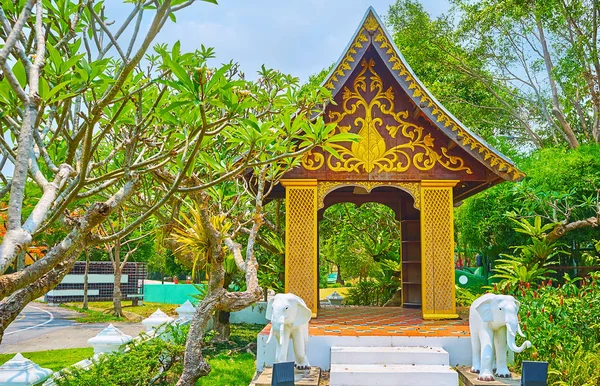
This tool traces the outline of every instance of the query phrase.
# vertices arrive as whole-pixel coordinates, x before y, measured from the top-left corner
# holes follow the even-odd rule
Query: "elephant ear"
[[[295,327],[308,323],[312,316],[312,312],[306,305],[303,299],[295,295],[294,296],[296,299],[298,305],[296,317],[292,325]]]
[[[269,299],[267,306],[265,317],[267,320],[271,320],[272,319],[273,305],[274,298],[270,298],[272,299]]]
[[[518,311],[520,308],[520,302],[517,300],[513,298],[513,299],[515,303],[517,312],[518,312]]]
[[[492,313],[491,306],[492,299],[486,299],[486,300],[482,302],[475,308],[481,317],[483,322],[491,322],[492,320]]]

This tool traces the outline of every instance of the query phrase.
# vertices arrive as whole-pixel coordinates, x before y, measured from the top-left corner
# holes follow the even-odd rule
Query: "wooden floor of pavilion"
[[[468,317],[463,312],[459,312],[461,319],[449,320],[424,320],[420,309],[393,307],[328,306],[319,308],[318,317],[310,320],[309,327],[309,336],[415,336],[422,337],[426,336],[437,337],[469,337]],[[271,326],[269,323],[259,334],[269,334]]]

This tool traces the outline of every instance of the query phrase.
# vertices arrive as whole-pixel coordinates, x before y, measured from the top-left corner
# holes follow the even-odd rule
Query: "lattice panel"
[[[453,223],[452,188],[422,188],[422,215],[421,222],[422,226],[423,286],[424,293],[423,306],[423,313],[438,315],[455,313],[454,294],[454,279],[453,258],[454,246]]]
[[[286,219],[287,229],[286,248],[287,252],[286,259],[286,291],[300,296],[306,303],[309,308],[315,312],[317,307],[316,301],[317,279],[316,273],[317,243],[317,235],[316,228],[317,224],[316,191],[316,186],[307,188],[293,187],[287,187],[287,208]]]

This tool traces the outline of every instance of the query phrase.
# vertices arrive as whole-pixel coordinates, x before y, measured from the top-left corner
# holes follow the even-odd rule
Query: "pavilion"
[[[338,124],[335,132],[358,133],[362,138],[357,142],[339,143],[333,146],[339,157],[320,149],[307,153],[298,167],[286,173],[280,184],[285,188],[286,208],[286,244],[285,291],[294,293],[303,298],[316,317],[318,309],[318,222],[326,208],[340,202],[356,203],[377,202],[389,206],[401,223],[402,245],[402,290],[403,306],[421,308],[423,319],[457,319],[455,304],[453,207],[466,198],[503,181],[518,181],[525,176],[512,162],[471,131],[442,106],[413,73],[373,9],[369,8],[346,49],[322,85],[331,90],[335,104],[329,104],[324,111],[325,122]]]

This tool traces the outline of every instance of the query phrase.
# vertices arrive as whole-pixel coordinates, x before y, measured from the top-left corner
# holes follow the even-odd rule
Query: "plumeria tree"
[[[128,1],[131,12],[120,25],[104,16],[108,3],[92,0],[24,1],[2,2],[0,9],[0,66],[3,74],[0,83],[0,161],[14,165],[13,173],[2,172],[1,200],[7,202],[6,233],[0,242],[0,335],[27,303],[57,286],[86,248],[109,245],[125,239],[153,216],[170,218],[180,213],[169,209],[187,200],[199,202],[201,208],[212,206],[208,190],[225,182],[237,180],[251,171],[260,172],[264,195],[273,176],[272,167],[289,168],[307,150],[330,141],[350,139],[330,136],[332,128],[315,117],[330,97],[322,88],[300,92],[297,79],[263,67],[257,81],[246,80],[233,63],[211,68],[207,64],[214,51],[204,48],[188,53],[180,53],[179,44],[151,46],[165,22],[195,1],[167,0]],[[255,284],[256,267],[251,253],[244,258],[232,237],[207,226],[216,257],[226,244],[248,279],[248,292],[241,300],[218,291],[206,298],[225,302],[218,307],[235,309],[260,295],[260,288]],[[19,253],[51,229],[57,229],[66,235],[50,247],[44,257],[20,271],[9,273]],[[186,359],[186,368],[181,384],[191,384],[208,369],[201,360],[199,342],[190,342]],[[197,337],[206,312],[217,302],[200,306],[189,337]],[[255,204],[251,221],[254,227],[260,227],[260,204]],[[211,285],[219,281],[219,264],[214,264]]]

